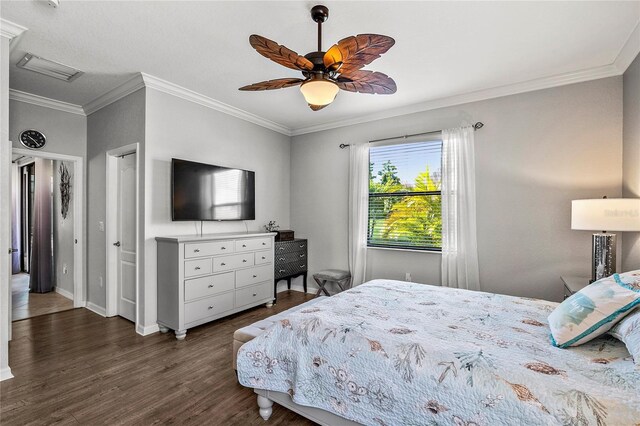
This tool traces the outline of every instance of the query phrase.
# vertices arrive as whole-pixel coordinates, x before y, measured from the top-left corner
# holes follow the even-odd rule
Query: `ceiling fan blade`
[[[342,52],[337,44],[331,47],[324,55],[323,60],[325,68],[329,71],[334,71],[338,69],[342,64],[343,59]]]
[[[300,84],[306,80],[295,78],[280,78],[282,79],[277,79],[265,81],[241,87],[239,90],[246,91],[255,91],[268,90],[279,89],[289,87],[296,86]]]
[[[250,36],[249,41],[251,46],[259,53],[265,57],[283,66],[296,70],[305,70],[309,71],[313,69],[313,63],[304,57],[293,51],[273,41],[261,36],[255,34]]]
[[[345,76],[349,75],[374,61],[389,50],[395,43],[394,39],[388,36],[373,34],[359,34],[361,35],[347,37],[341,40],[327,51],[323,59],[325,67],[330,69],[340,62],[342,62],[338,72]]]
[[[348,77],[340,76],[336,81],[339,88],[346,91],[373,94],[392,94],[396,92],[397,88],[395,81],[384,73],[365,70],[358,70],[350,73]]]
[[[308,104],[310,108],[314,111],[318,111],[324,108],[330,104],[324,105],[318,105]]]

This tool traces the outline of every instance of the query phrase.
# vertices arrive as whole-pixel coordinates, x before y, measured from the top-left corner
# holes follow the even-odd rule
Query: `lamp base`
[[[599,279],[613,275],[616,271],[616,234],[606,233],[595,233],[592,237],[592,282],[599,280]]]

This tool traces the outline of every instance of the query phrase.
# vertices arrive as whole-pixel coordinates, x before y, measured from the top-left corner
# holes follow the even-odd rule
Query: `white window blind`
[[[430,140],[429,141],[405,143],[370,147],[369,215],[367,241],[369,247],[380,247],[422,250],[441,250],[442,236],[441,197],[442,140]]]

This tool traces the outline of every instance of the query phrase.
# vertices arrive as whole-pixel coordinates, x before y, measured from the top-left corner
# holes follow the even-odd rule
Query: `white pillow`
[[[605,333],[611,328],[636,306],[640,304],[640,271],[632,271],[622,274],[617,274],[597,281],[589,285],[565,300],[549,315],[548,319],[551,332],[551,339],[554,346],[564,348],[585,343]]]
[[[626,316],[610,330],[610,334],[625,343],[626,346],[629,352],[633,357],[635,364],[640,367],[640,308],[637,308]]]

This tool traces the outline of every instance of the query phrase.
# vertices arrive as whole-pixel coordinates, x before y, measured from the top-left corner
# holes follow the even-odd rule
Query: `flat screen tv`
[[[215,221],[238,220],[255,220],[255,172],[246,170],[229,168],[177,159],[172,159],[172,220],[177,221]]]

